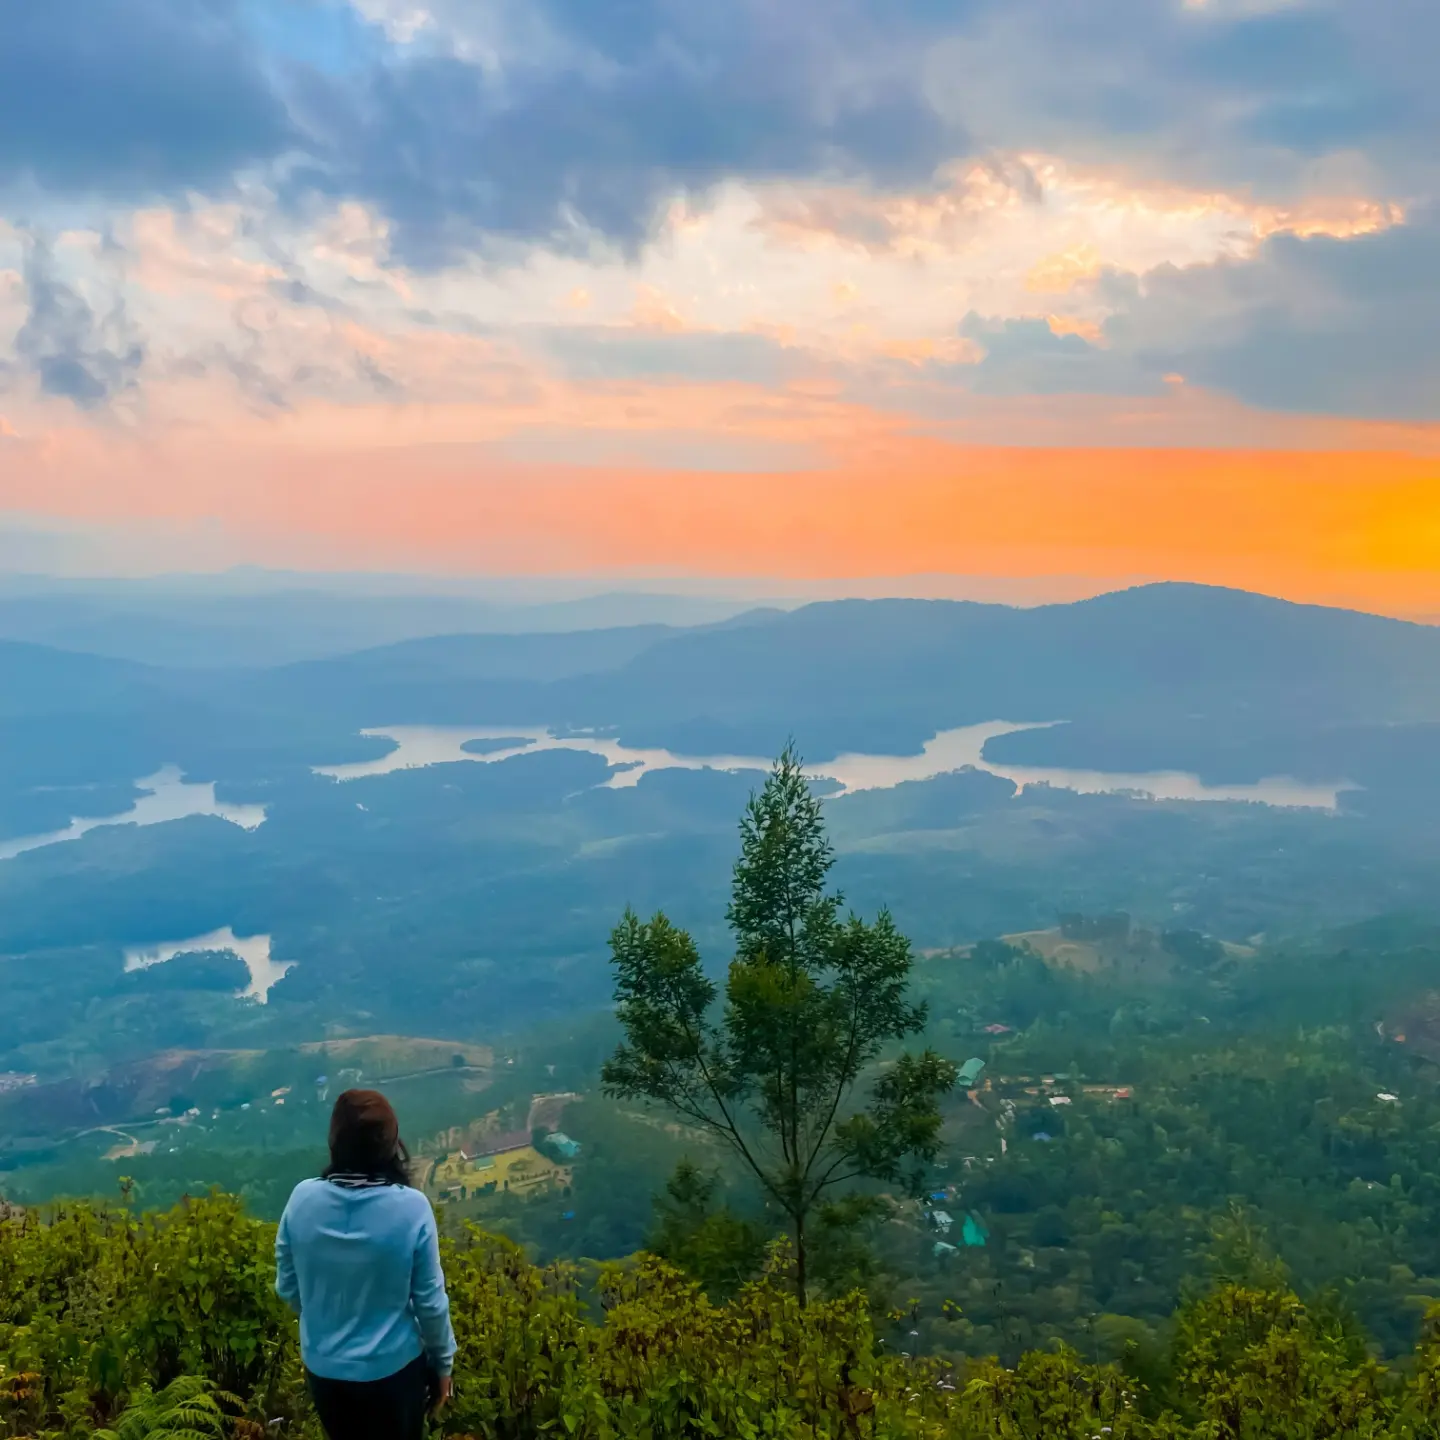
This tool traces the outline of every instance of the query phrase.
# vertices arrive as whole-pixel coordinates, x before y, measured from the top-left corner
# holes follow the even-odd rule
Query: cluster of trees
[[[679,1271],[648,1255],[598,1267],[533,1266],[512,1243],[474,1229],[443,1247],[459,1346],[454,1404],[441,1417],[441,1434],[515,1440],[558,1433],[584,1440],[695,1440],[708,1436],[764,1436],[782,1440],[983,1440],[993,1437],[1142,1440],[1395,1440],[1440,1434],[1440,1311],[1430,1317],[1418,1347],[1402,1368],[1374,1361],[1355,1326],[1269,1282],[1225,1283],[1193,1299],[1174,1319],[1164,1351],[1144,1357],[1133,1346],[1117,1364],[1096,1364],[1065,1346],[1030,1352],[1011,1365],[915,1358],[880,1335],[859,1292],[801,1306],[785,1242],[771,1248],[762,1274],[717,1304]],[[320,1435],[305,1393],[295,1323],[271,1290],[274,1226],[248,1216],[236,1200],[218,1193],[159,1214],[82,1205],[0,1221],[0,1434],[9,1437],[306,1437]]]

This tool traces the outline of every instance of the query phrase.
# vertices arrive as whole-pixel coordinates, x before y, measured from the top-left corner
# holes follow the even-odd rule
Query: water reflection
[[[848,753],[808,767],[813,775],[838,782],[843,794],[890,787],[909,781],[924,781],[968,766],[1011,780],[1022,788],[1040,783],[1083,793],[1130,793],[1158,800],[1258,802],[1277,806],[1334,809],[1345,782],[1305,782],[1278,775],[1252,783],[1211,785],[1184,771],[1125,773],[1060,768],[995,764],[984,759],[983,747],[993,737],[1057,723],[995,721],[941,731],[926,742],[919,754],[906,756]],[[572,750],[597,754],[613,766],[623,766],[604,783],[611,788],[630,788],[651,771],[670,768],[768,771],[771,761],[768,757],[727,755],[683,756],[665,749],[633,748],[609,737],[581,733],[560,735],[539,727],[395,726],[365,730],[362,734],[392,739],[396,748],[377,760],[317,768],[316,772],[343,781],[392,773],[399,770],[456,762],[492,763],[530,752]],[[466,742],[481,742],[475,751],[465,749]],[[492,748],[499,741],[513,742]]]
[[[229,804],[217,801],[213,782],[192,783],[185,781],[179,767],[170,765],[134,783],[144,793],[127,812],[107,817],[73,819],[65,829],[0,842],[0,862],[27,851],[76,839],[101,826],[150,825],[201,815],[216,816],[248,830],[257,828],[266,819],[266,806],[250,804]]]
[[[184,940],[126,948],[124,969],[127,973],[167,962],[181,955],[219,952],[233,954],[244,963],[249,973],[249,983],[237,996],[265,1004],[270,990],[293,966],[295,962],[275,962],[271,956],[271,937],[265,934],[238,938],[229,926],[209,933]]]

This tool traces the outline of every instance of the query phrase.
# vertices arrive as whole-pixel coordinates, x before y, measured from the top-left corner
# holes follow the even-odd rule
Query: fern
[[[239,1407],[236,1398],[218,1390],[205,1378],[187,1375],[179,1377],[159,1392],[143,1388],[120,1418],[116,1429],[96,1431],[96,1440],[161,1440],[223,1440],[228,1430],[226,1406]]]

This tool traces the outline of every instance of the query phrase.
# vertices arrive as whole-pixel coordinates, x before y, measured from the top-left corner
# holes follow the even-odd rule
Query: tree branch
[[[845,1091],[850,1082],[847,1077],[853,1064],[858,1033],[859,1007],[858,987],[852,993],[850,1032],[847,1044],[846,1063],[839,1076],[831,1106],[824,1124],[821,1128],[802,1172],[802,1177],[808,1177],[824,1146],[825,1139],[833,1123]]]

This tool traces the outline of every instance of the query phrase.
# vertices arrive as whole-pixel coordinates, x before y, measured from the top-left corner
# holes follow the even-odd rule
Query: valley
[[[693,628],[521,637],[441,637],[255,672],[171,670],[2,646],[0,816],[53,815],[66,796],[106,796],[112,815],[14,836],[0,861],[0,979],[10,997],[0,1041],[0,1193],[24,1204],[127,1187],[146,1205],[221,1185],[272,1217],[296,1180],[314,1172],[335,1086],[366,1082],[390,1092],[448,1226],[470,1220],[517,1237],[535,1257],[619,1258],[653,1239],[668,1181],[685,1158],[716,1174],[725,1203],[765,1230],[769,1207],[701,1131],[603,1093],[599,1069],[616,1040],[606,939],[627,904],[686,926],[718,975],[729,960],[725,915],[737,822],[788,734],[802,744],[848,908],[889,911],[920,955],[915,988],[930,1010],[924,1040],[981,1077],[947,1101],[931,1211],[952,1216],[953,1234],[899,1189],[874,1186],[862,1250],[834,1249],[826,1272],[963,1302],[965,1325],[917,1329],[923,1345],[982,1351],[1082,1339],[1087,1316],[1112,1314],[1115,1334],[1153,1333],[1210,1245],[1209,1228],[1230,1203],[1251,1207],[1306,1284],[1344,1284],[1392,1349],[1410,1342],[1391,1272],[1403,1250],[1418,1294],[1440,1277],[1413,1230],[1428,1211],[1416,1192],[1376,1239],[1362,1218],[1389,1173],[1428,1174],[1426,1127],[1440,1091],[1429,1067],[1440,857],[1440,649],[1432,630],[1189,587],[1158,587],[1035,612],[903,602],[822,605]],[[1315,1238],[1322,1223],[1351,1237],[1328,1258]],[[1310,1220],[1295,1210],[1288,1177],[1302,1177]],[[542,1132],[559,1131],[573,1154],[549,1153]],[[1268,1094],[1272,1115],[1235,1100]]]

